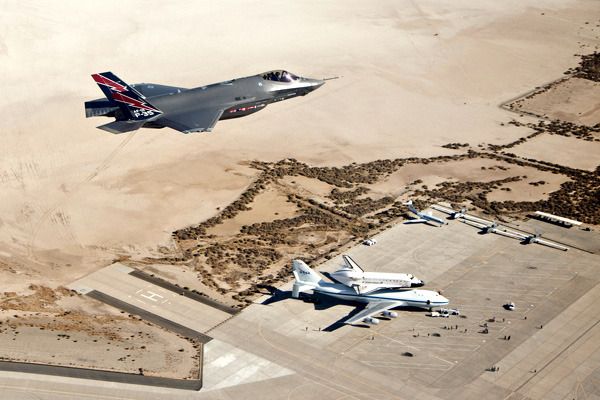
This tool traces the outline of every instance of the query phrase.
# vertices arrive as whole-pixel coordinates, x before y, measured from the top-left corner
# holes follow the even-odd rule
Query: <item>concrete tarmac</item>
[[[141,308],[151,313],[197,332],[205,332],[222,322],[232,317],[231,312],[197,301],[157,285],[129,274],[135,270],[121,264],[117,263],[89,275],[73,283],[68,287],[81,293],[86,294],[93,290],[103,293],[122,302]]]
[[[317,310],[314,304],[288,298],[265,305],[261,303],[270,296],[259,299],[240,313],[211,329],[212,341],[208,343],[204,376],[207,386],[197,393],[169,391],[169,398],[229,399],[246,398],[276,399],[284,398],[359,399],[521,399],[562,399],[585,394],[590,398],[600,395],[594,382],[600,373],[600,327],[592,308],[600,301],[599,256],[576,250],[561,252],[541,246],[524,246],[512,239],[496,235],[480,235],[469,225],[451,221],[449,225],[439,228],[423,225],[397,225],[376,236],[378,243],[371,247],[359,245],[347,251],[366,271],[411,272],[428,282],[425,289],[440,290],[462,314],[448,318],[431,318],[421,311],[399,309],[399,317],[371,327],[345,326],[331,332],[322,329],[348,314],[353,309],[345,304]],[[88,397],[101,399],[114,393],[123,398],[163,399],[166,392],[148,390],[142,386],[120,385],[118,393],[111,392],[103,382],[94,383],[92,388],[72,379],[0,372],[0,389],[16,398],[28,398],[18,384],[33,388],[30,392],[47,399],[70,398],[62,392],[83,393]],[[128,282],[113,292],[132,300],[140,287],[139,278],[132,288]],[[316,269],[332,272],[343,260],[336,256]],[[165,315],[174,311],[148,302],[143,304],[152,312],[159,310]],[[517,305],[513,312],[501,306],[510,300]],[[112,271],[113,280],[128,273]],[[291,282],[279,288],[285,292],[291,290]],[[102,278],[85,281],[102,283]]]

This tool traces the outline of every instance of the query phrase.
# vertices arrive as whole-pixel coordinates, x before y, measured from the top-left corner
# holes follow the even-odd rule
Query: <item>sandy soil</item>
[[[536,159],[542,159],[546,161],[570,167],[593,171],[600,165],[600,142],[592,142],[580,140],[576,138],[556,135],[541,135],[511,149],[509,151],[519,156]]]
[[[564,176],[558,175],[528,167],[520,166],[500,161],[488,159],[470,159],[438,164],[431,164],[425,165],[413,164],[405,166],[381,181],[368,186],[371,190],[368,195],[376,199],[375,193],[381,196],[388,195],[399,196],[411,190],[425,186],[430,189],[435,187],[438,183],[448,181],[459,181],[488,182],[517,176],[524,177],[521,181],[504,184],[503,187],[511,188],[511,191],[495,190],[488,195],[488,200],[493,201],[511,200],[516,201],[534,201],[547,198],[547,194],[558,189],[561,183],[567,180]],[[545,185],[532,186],[530,182],[546,181]],[[422,182],[414,184],[418,180]]]
[[[581,125],[593,126],[600,123],[600,83],[580,78],[571,78],[554,85],[549,89],[518,101],[512,104],[514,110],[521,110],[552,119],[557,119]]]
[[[321,181],[301,176],[295,176],[291,177],[285,177],[280,180],[280,182],[292,188],[301,194],[308,198],[313,198],[324,199],[330,193],[333,188],[333,186]]]
[[[242,226],[262,222],[270,222],[277,219],[283,219],[293,217],[298,209],[294,204],[287,201],[287,197],[277,190],[271,189],[258,195],[249,206],[250,210],[242,212],[235,217],[227,220],[220,224],[208,230],[207,234],[227,236],[237,234]]]
[[[0,305],[0,358],[15,361],[34,362],[136,373],[142,368],[145,374],[177,378],[191,378],[198,369],[198,352],[192,343],[172,333],[142,321],[137,317],[126,314],[84,296],[74,295],[66,290],[55,291],[44,286],[31,286],[25,295],[4,292]]]

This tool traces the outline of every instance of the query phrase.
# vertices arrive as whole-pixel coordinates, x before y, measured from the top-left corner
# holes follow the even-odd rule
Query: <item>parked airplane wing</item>
[[[508,230],[502,230],[497,229],[493,230],[493,233],[512,238],[516,239],[521,240],[525,239],[528,236],[523,234],[516,232]]]
[[[569,250],[568,249],[568,247],[560,245],[560,244],[549,241],[542,239],[538,239],[534,242],[543,245],[560,250],[565,251]]]
[[[466,214],[463,216],[464,220],[479,224],[487,225],[493,222],[480,218],[474,216],[469,214]]]
[[[419,219],[412,219],[404,221],[403,224],[411,224],[420,223],[424,223],[428,222],[428,220],[421,218],[417,218]]]
[[[224,111],[223,109],[211,108],[204,108],[206,109],[194,110],[193,112],[189,112],[171,115],[161,118],[160,123],[166,126],[184,133],[203,132],[210,132],[220,118]]]
[[[407,305],[401,301],[379,301],[377,302],[368,303],[366,307],[360,312],[356,314],[344,322],[346,324],[354,324],[362,321],[376,314],[381,313],[390,309],[397,307]]]
[[[456,211],[451,208],[443,206],[436,204],[434,204],[430,207],[438,211],[443,212],[447,214],[452,214]]]

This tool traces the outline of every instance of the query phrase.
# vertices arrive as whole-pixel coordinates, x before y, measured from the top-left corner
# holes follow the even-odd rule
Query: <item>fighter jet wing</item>
[[[168,115],[160,119],[160,123],[166,126],[184,133],[203,132],[210,132],[220,118],[224,111],[224,109],[212,108],[205,108],[178,114]]]
[[[360,312],[343,322],[346,324],[353,324],[359,322],[361,322],[365,319],[377,314],[393,308],[406,305],[405,302],[399,301],[380,301],[368,303],[366,307]]]

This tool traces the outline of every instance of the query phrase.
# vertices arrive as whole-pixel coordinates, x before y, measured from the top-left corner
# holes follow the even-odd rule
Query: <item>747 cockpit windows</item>
[[[264,73],[261,77],[265,80],[267,80],[279,82],[291,82],[300,79],[299,77],[287,71],[283,70],[275,70],[277,71],[272,71]]]

